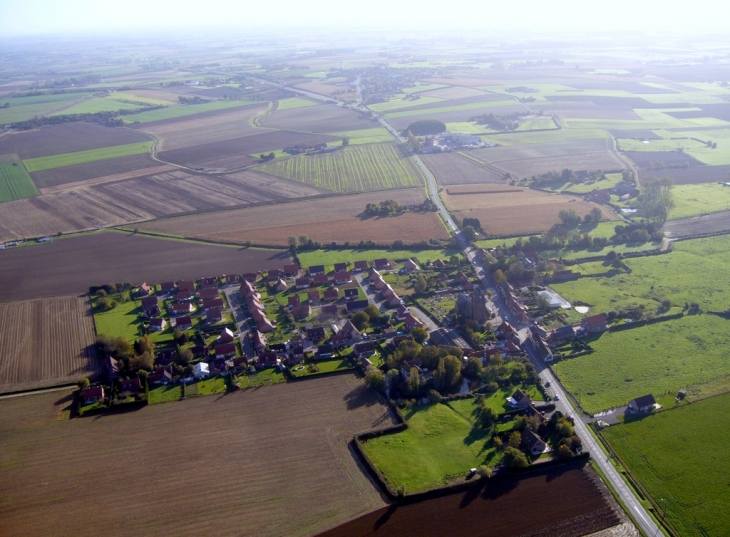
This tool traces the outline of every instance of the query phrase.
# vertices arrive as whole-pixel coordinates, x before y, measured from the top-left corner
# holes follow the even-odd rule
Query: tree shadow
[[[61,398],[54,402],[54,406],[62,405],[63,404],[68,402],[72,402],[74,398],[74,394],[73,392]]]
[[[379,529],[388,522],[388,521],[398,508],[397,504],[391,504],[385,513],[382,514],[374,524],[373,531],[377,531]]]
[[[363,384],[355,388],[345,395],[343,399],[346,403],[347,410],[353,410],[365,406],[369,407],[378,404],[377,399],[367,386]]]

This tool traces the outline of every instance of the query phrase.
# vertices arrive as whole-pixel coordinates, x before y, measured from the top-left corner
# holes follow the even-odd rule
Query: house
[[[294,308],[300,306],[301,302],[299,294],[295,294],[288,297],[287,301],[287,305],[292,308]]]
[[[203,358],[207,356],[208,354],[208,349],[206,346],[202,345],[197,345],[189,348],[195,358]]]
[[[222,321],[222,312],[220,308],[210,308],[206,313],[206,319],[208,323],[216,323]]]
[[[274,351],[263,351],[265,352],[260,352],[255,360],[258,366],[262,368],[267,367],[272,367],[277,365],[277,353]]]
[[[403,321],[410,312],[409,308],[404,305],[400,305],[397,309],[395,315],[397,320],[402,321]]]
[[[119,383],[120,388],[120,392],[125,393],[136,394],[141,391],[141,383],[139,378],[135,378],[127,380],[120,380]]]
[[[420,269],[420,268],[412,259],[408,259],[404,264],[403,267],[403,271],[409,273],[413,272],[421,270]]]
[[[135,296],[139,297],[143,297],[149,295],[152,291],[152,287],[148,284],[145,282],[139,287],[135,293]]]
[[[550,345],[554,347],[562,345],[567,342],[572,341],[575,337],[575,331],[572,325],[567,325],[554,330],[550,333],[548,337],[548,341]]]
[[[354,352],[358,358],[365,358],[371,356],[375,353],[375,343],[371,341],[365,341],[356,344],[352,347]]]
[[[447,267],[447,264],[441,260],[439,259],[436,260],[432,262],[432,267],[438,269],[442,269]]]
[[[148,377],[148,382],[150,386],[155,385],[166,385],[173,381],[172,369],[171,365],[164,367],[158,367],[154,369],[152,373]]]
[[[218,288],[207,288],[205,289],[200,289],[197,294],[200,299],[206,301],[204,300],[209,300],[214,299],[218,297]]]
[[[256,322],[256,326],[259,332],[267,333],[272,332],[275,328],[273,324],[269,319],[264,316],[264,318]]]
[[[532,339],[534,344],[534,346],[539,353],[542,358],[544,362],[550,362],[554,360],[554,356],[549,346],[541,336],[537,335],[533,335]]]
[[[337,314],[337,307],[334,303],[330,305],[326,305],[322,306],[321,311],[321,315],[325,317],[327,317],[332,316]]]
[[[215,348],[215,354],[216,358],[228,358],[236,355],[236,347],[235,343],[227,343],[225,344],[221,344],[215,345],[214,350]]]
[[[362,333],[354,326],[350,320],[347,320],[340,329],[339,334],[342,334],[346,336],[347,340],[354,341],[358,341],[363,339]]]
[[[507,398],[506,400],[509,405],[514,408],[526,408],[532,405],[532,401],[529,395],[528,395],[521,390],[517,389],[512,396]]]
[[[244,297],[254,297],[259,295],[255,287],[251,282],[245,280],[241,283],[240,290]]]
[[[607,321],[607,317],[603,314],[599,314],[584,318],[581,322],[581,326],[585,329],[586,333],[600,333],[606,331],[608,328]]]
[[[256,352],[260,352],[264,350],[266,346],[267,342],[266,336],[262,333],[256,330],[252,330],[250,333],[250,342],[252,347]]]
[[[202,309],[206,312],[211,309],[222,309],[224,305],[223,299],[219,298],[208,300],[203,301]]]
[[[337,301],[339,298],[339,293],[338,289],[334,288],[336,289],[329,289],[324,291],[323,296],[323,300],[326,302],[330,302]]]
[[[522,435],[521,447],[529,452],[534,456],[539,456],[546,450],[547,445],[538,435],[528,428],[525,428]]]
[[[281,277],[283,273],[280,270],[276,269],[272,269],[267,272],[267,281],[270,282],[274,282],[278,281]]]
[[[177,316],[188,314],[193,311],[193,306],[189,303],[176,303],[171,305],[171,309],[172,315]]]
[[[325,273],[325,266],[323,265],[315,265],[309,267],[308,272],[310,277],[313,277],[317,275],[324,275]]]
[[[210,375],[209,365],[204,362],[200,362],[194,365],[194,377],[197,379],[201,379],[209,377]]]
[[[280,278],[280,280],[279,278],[274,286],[274,289],[278,292],[282,292],[287,290],[289,288],[284,280]]]
[[[379,290],[382,289],[388,285],[383,279],[380,275],[378,275],[374,277],[371,277],[371,284],[375,286],[375,288]]]
[[[413,370],[417,371],[421,382],[425,382],[432,377],[432,373],[428,373],[428,370],[423,368],[420,360],[414,360],[410,361],[404,360],[401,365],[400,372],[403,379],[407,379],[411,374]]]
[[[201,289],[214,289],[218,287],[218,281],[217,277],[210,277],[208,278],[203,278],[199,281],[199,285]]]
[[[146,296],[142,298],[141,298],[140,302],[142,307],[146,310],[146,309],[156,307],[158,306],[159,300],[157,296]]]
[[[643,413],[650,412],[656,408],[656,401],[652,393],[644,396],[634,399],[630,402],[628,406],[628,410],[635,412],[641,412]]]
[[[294,277],[298,276],[299,272],[299,268],[298,265],[294,264],[286,264],[288,265],[284,265],[283,270],[284,275],[288,277]]]
[[[347,335],[340,333],[338,333],[333,335],[329,338],[329,342],[336,348],[341,348],[345,346],[349,340]]]
[[[291,314],[297,319],[302,319],[307,317],[311,315],[311,308],[309,304],[304,304],[306,305],[301,305],[296,307],[292,309]]]
[[[347,303],[346,307],[348,313],[354,313],[366,309],[369,304],[368,299],[363,299],[361,300],[354,300]]]
[[[171,294],[175,289],[175,284],[174,282],[168,281],[169,282],[164,282],[160,284],[160,288],[162,293],[165,294]]]
[[[316,291],[310,291],[307,293],[308,301],[310,304],[314,304],[319,302],[320,300],[320,295],[319,291],[314,290]]]
[[[319,326],[315,327],[310,327],[306,328],[306,334],[307,338],[313,341],[319,341],[325,338],[325,331],[324,327]]]
[[[82,397],[85,405],[92,404],[104,400],[104,391],[103,386],[99,385],[97,386],[90,386],[84,389],[82,393]]]
[[[356,272],[362,272],[368,269],[368,262],[366,261],[360,260],[362,261],[355,261],[353,271]]]
[[[347,263],[335,263],[334,266],[334,273],[336,274],[339,272],[343,272],[347,271]]]
[[[194,293],[192,291],[186,290],[178,290],[176,297],[177,302],[190,302],[192,301],[194,297]]]
[[[384,258],[380,258],[382,259],[376,259],[373,263],[373,267],[377,270],[386,270],[391,268],[391,266],[388,260]]]
[[[191,293],[195,291],[195,285],[194,281],[190,281],[182,280],[177,283],[178,291],[187,291],[191,292]]]
[[[167,321],[163,318],[150,318],[149,331],[164,331],[167,326]]]
[[[404,324],[407,329],[411,330],[415,328],[424,328],[425,326],[423,322],[419,319],[415,317],[410,311],[406,316],[404,320]]]
[[[248,361],[246,357],[238,357],[231,360],[231,367],[236,373],[240,373],[248,368]]]
[[[209,365],[209,369],[212,375],[228,375],[228,371],[232,364],[230,361],[223,358],[215,358]]]
[[[311,281],[309,277],[301,277],[295,279],[295,285],[297,289],[304,289],[310,287],[311,283]]]
[[[252,314],[256,310],[260,312],[265,311],[265,306],[261,303],[259,299],[253,296],[246,298],[246,305],[248,309]]]
[[[329,277],[325,274],[318,274],[313,277],[312,280],[315,286],[316,285],[327,285],[329,282]]]
[[[233,341],[234,341],[235,337],[233,332],[228,328],[224,328],[223,330],[218,337],[217,340],[222,343],[229,343]]]
[[[346,301],[356,300],[359,296],[359,293],[357,288],[351,288],[347,289],[344,289],[344,296]]]
[[[162,350],[157,352],[157,356],[155,361],[158,365],[162,366],[166,366],[172,363],[177,357],[177,351],[174,349],[168,349]]]
[[[304,347],[301,345],[296,345],[292,347],[291,354],[291,360],[296,363],[304,360],[305,355],[304,351]]]
[[[340,272],[335,272],[334,277],[333,275],[333,280],[335,284],[340,284],[349,283],[351,280],[351,275],[349,271],[342,271]]]
[[[104,362],[105,373],[107,378],[111,380],[117,378],[119,370],[118,361],[111,357],[107,357]]]

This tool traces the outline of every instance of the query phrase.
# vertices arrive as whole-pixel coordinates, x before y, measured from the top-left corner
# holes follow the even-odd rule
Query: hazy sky
[[[371,27],[424,26],[452,29],[463,27],[473,30],[501,30],[516,31],[521,34],[537,31],[556,33],[623,31],[645,31],[651,33],[705,33],[730,32],[727,1],[705,0],[696,4],[674,0],[613,0],[601,2],[594,0],[439,0],[371,0],[355,2],[341,2],[317,0],[215,0],[211,1],[169,0],[130,0],[110,2],[102,0],[0,0],[0,18],[3,22],[3,35],[55,33],[103,33],[109,31],[125,33],[153,28],[256,27],[292,26],[315,28]]]

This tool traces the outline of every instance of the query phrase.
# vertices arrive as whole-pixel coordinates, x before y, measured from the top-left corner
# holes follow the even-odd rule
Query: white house
[[[197,379],[201,379],[206,378],[210,376],[209,367],[208,363],[201,362],[194,365],[194,377]]]

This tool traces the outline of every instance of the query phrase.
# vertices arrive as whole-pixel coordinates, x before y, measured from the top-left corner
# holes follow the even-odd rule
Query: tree
[[[301,235],[299,238],[299,245],[303,247],[308,245],[311,239],[306,235]]]
[[[515,448],[519,448],[521,444],[522,440],[522,436],[520,432],[518,431],[513,431],[509,438],[508,442],[510,447]]]
[[[568,438],[574,436],[574,428],[572,424],[564,419],[559,421],[556,427],[556,431],[560,436],[564,438]]]
[[[369,321],[373,322],[378,320],[381,315],[381,313],[377,306],[370,304],[364,311],[367,315],[369,319]]]
[[[505,451],[502,458],[502,462],[506,467],[514,469],[517,468],[526,468],[529,464],[525,454],[518,449],[512,447],[508,447]]]
[[[563,225],[567,227],[574,227],[581,223],[582,219],[577,213],[574,209],[562,209],[559,213],[559,217]]]
[[[597,207],[594,207],[589,213],[591,217],[592,222],[597,223],[601,221],[603,217],[603,213],[601,209]]]
[[[151,371],[154,363],[154,357],[151,352],[147,351],[140,355],[134,356],[130,362],[130,366],[134,369],[142,369]]]
[[[464,369],[464,376],[471,379],[476,379],[480,378],[483,371],[483,367],[480,359],[474,357],[470,357]]]
[[[573,454],[571,450],[567,445],[563,444],[561,444],[558,449],[558,457],[564,459],[572,457]]]
[[[444,358],[445,375],[446,388],[449,389],[454,387],[461,383],[461,360],[455,356],[449,355]]]
[[[372,366],[368,366],[366,373],[365,382],[370,388],[380,393],[384,393],[387,385],[385,375],[382,371]]]
[[[458,267],[460,264],[460,260],[458,256],[456,255],[452,255],[449,260],[449,265],[451,265],[453,267]]]
[[[407,383],[408,393],[412,396],[417,396],[420,388],[420,370],[416,367],[412,367],[409,375],[407,379]]]
[[[492,470],[489,466],[485,465],[481,465],[477,468],[477,472],[480,477],[488,479],[492,477]]]
[[[295,248],[297,244],[297,238],[294,236],[290,236],[288,239],[288,243],[290,248]]]
[[[87,388],[89,387],[90,383],[89,379],[87,378],[81,378],[77,383],[78,388],[82,391]]]
[[[343,137],[342,142],[342,147],[347,147],[349,144],[349,138],[345,137]]]
[[[179,362],[182,366],[186,366],[192,361],[193,357],[194,357],[192,352],[191,349],[187,348],[181,351],[180,355]]]
[[[420,345],[424,343],[428,338],[428,333],[425,329],[420,327],[416,327],[411,331],[411,335],[416,343]]]
[[[140,354],[147,352],[153,353],[155,348],[154,343],[149,335],[145,335],[137,340],[135,347],[136,347],[136,351]]]
[[[507,277],[505,275],[502,270],[498,269],[494,272],[494,278],[496,283],[498,284],[503,283],[507,281]]]
[[[428,287],[428,283],[426,279],[422,274],[418,274],[414,283],[414,290],[418,293],[424,293]]]
[[[438,363],[438,365],[434,374],[434,387],[437,391],[442,392],[447,389],[445,364],[443,358],[441,358]]]
[[[478,234],[476,230],[473,226],[467,225],[462,230],[462,235],[465,240],[470,243],[477,239]]]
[[[674,207],[672,192],[672,179],[668,178],[651,178],[644,183],[644,191],[639,198],[641,214],[654,224],[661,225],[666,221],[669,210]]]
[[[487,429],[491,429],[494,425],[497,419],[498,415],[496,411],[492,407],[483,404],[479,410],[478,421],[482,428]]]
[[[414,135],[419,136],[438,134],[446,131],[446,125],[442,122],[436,119],[425,119],[411,122],[407,129],[409,131]]]
[[[368,327],[370,318],[364,311],[360,311],[353,315],[351,320],[353,324],[358,330],[362,330]]]

